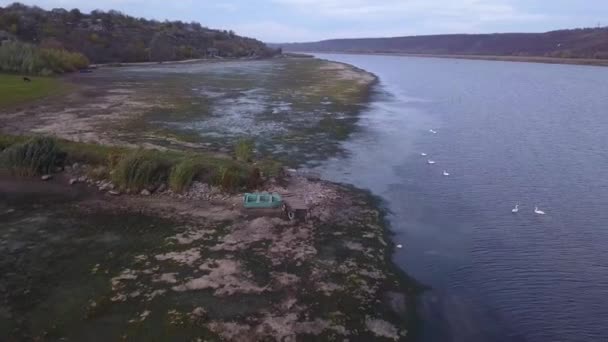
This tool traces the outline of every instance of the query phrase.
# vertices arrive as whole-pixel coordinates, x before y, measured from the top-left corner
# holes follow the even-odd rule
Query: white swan
[[[443,172],[443,176],[450,176],[450,172],[449,174],[445,169]]]
[[[538,208],[539,207],[535,207],[535,211],[534,209],[535,214],[541,215],[545,215],[546,213]]]
[[[436,162],[432,160],[428,160],[427,163],[431,165],[435,164]]]
[[[519,211],[519,204],[516,204],[515,208],[512,209],[512,213],[518,213]]]
[[[430,129],[429,132],[433,134],[437,134],[437,131],[436,131],[432,129]]]
[[[424,153],[419,154],[424,157],[428,155],[428,154],[423,152]]]

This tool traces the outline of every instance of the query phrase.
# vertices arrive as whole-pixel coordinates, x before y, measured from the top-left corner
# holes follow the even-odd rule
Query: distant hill
[[[286,51],[313,52],[358,52],[448,55],[524,56],[575,58],[608,59],[608,27],[603,28],[563,30],[541,33],[470,34],[434,35],[384,38],[338,39],[307,43],[270,44],[275,47],[281,47]]]
[[[164,22],[132,17],[116,11],[94,11],[88,14],[76,10],[54,9],[49,11],[16,3],[4,8],[0,7],[0,43],[4,40],[17,40],[31,43],[50,48],[59,48],[82,53],[95,63],[160,61],[179,60],[204,57],[208,55],[217,55],[223,57],[267,56],[276,53],[263,43],[254,39],[238,36],[234,32],[209,29],[202,26],[198,23],[185,23],[180,21]]]

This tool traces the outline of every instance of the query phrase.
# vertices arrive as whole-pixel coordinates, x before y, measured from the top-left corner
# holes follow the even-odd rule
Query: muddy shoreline
[[[90,178],[94,165],[68,165],[44,183],[38,178],[17,178],[0,172],[0,219],[7,224],[0,228],[0,271],[5,275],[0,282],[0,330],[9,332],[8,340],[147,340],[151,338],[186,341],[221,340],[235,341],[358,340],[411,340],[417,331],[415,299],[421,287],[392,263],[393,245],[381,203],[368,192],[286,171],[281,177],[271,178],[256,189],[300,198],[310,210],[308,221],[289,221],[280,210],[256,211],[242,209],[242,193],[229,193],[197,181],[185,193],[175,193],[165,187],[137,192],[120,189],[109,180]],[[125,122],[155,106],[177,110],[173,105],[138,97],[138,93],[112,88],[106,84],[101,89],[93,83],[58,102],[44,101],[0,116],[3,130],[25,134],[39,133],[50,134],[70,140],[161,149],[224,151],[199,142],[189,143],[174,135],[176,143],[159,145],[146,139],[124,139],[106,123]],[[327,83],[305,83],[297,88],[310,101],[324,101],[329,108],[326,119],[347,109],[354,114],[367,102],[377,79],[374,75],[344,64],[324,62],[315,66],[339,79]],[[150,84],[138,80],[139,85],[147,90]],[[137,127],[127,126],[140,137]],[[296,64],[289,67],[302,68],[308,64]]]
[[[240,207],[241,196],[216,192],[212,196],[176,195],[169,191],[147,196],[124,195],[118,196],[99,190],[96,182],[68,185],[76,174],[69,172],[46,182],[4,176],[0,178],[0,216],[8,225],[3,229],[0,253],[4,256],[2,285],[3,325],[15,340],[53,336],[73,339],[90,338],[90,331],[99,322],[117,316],[126,317],[108,328],[108,336],[142,339],[141,328],[150,329],[159,324],[172,326],[179,334],[193,338],[207,338],[239,341],[278,340],[295,340],[308,336],[320,340],[343,338],[385,340],[404,340],[412,336],[415,319],[414,298],[418,288],[414,282],[405,278],[390,261],[392,249],[382,212],[370,204],[370,195],[350,187],[291,176],[279,184],[271,184],[265,189],[285,194],[307,192],[316,194],[307,200],[312,216],[311,221],[295,223],[286,220],[280,212],[266,213],[247,212]],[[57,256],[69,249],[74,257],[83,253],[74,244],[98,240],[109,242],[95,242],[97,258],[84,258],[84,264],[71,265],[70,278],[83,279],[94,277],[97,283],[86,297],[70,299],[78,309],[62,309],[66,294],[57,294],[64,281],[59,274],[42,274],[41,264],[52,262],[61,268],[67,255]],[[117,252],[111,242],[126,239],[129,233],[108,225],[117,219],[131,222],[121,229],[137,230],[138,239],[148,241],[147,245],[134,247],[123,245],[123,252]],[[218,301],[230,305],[250,301],[246,311],[226,312],[215,305],[208,306],[203,304]],[[34,315],[40,308],[41,303],[62,313],[54,319],[41,320]],[[70,228],[59,232],[55,226],[69,222]],[[92,227],[91,231],[81,231],[78,226]],[[132,228],[140,220],[144,227]],[[38,253],[45,250],[44,259]]]

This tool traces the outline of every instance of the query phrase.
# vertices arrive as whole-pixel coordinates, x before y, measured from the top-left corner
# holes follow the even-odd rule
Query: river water
[[[326,178],[368,189],[385,200],[396,242],[405,245],[394,256],[396,263],[412,276],[431,288],[422,296],[418,307],[424,322],[420,332],[420,341],[608,341],[608,68],[579,66],[362,55],[319,55],[318,57],[348,63],[376,74],[381,79],[369,107],[362,115],[357,132],[343,145],[349,156],[327,160],[319,169]],[[518,214],[510,212],[517,202],[521,206]],[[534,214],[535,205],[547,215]]]

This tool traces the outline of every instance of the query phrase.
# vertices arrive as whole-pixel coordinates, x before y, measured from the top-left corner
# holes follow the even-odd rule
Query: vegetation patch
[[[22,76],[5,74],[0,74],[0,108],[48,97],[48,96],[60,94],[67,89],[66,85],[58,79],[49,77],[30,77],[30,82],[24,81]]]
[[[140,190],[144,188],[155,187],[166,181],[170,169],[170,165],[168,161],[157,153],[153,151],[138,150],[127,155],[119,162],[113,174],[113,181],[119,186],[126,189]]]
[[[32,138],[0,134],[0,168],[17,175],[34,175],[53,172],[54,168],[65,164],[82,163],[90,166],[89,177],[100,180],[111,175],[111,179],[116,185],[125,190],[154,189],[163,184],[168,184],[172,190],[179,193],[186,191],[195,180],[212,185],[221,187],[224,191],[234,192],[245,188],[255,188],[262,183],[262,172],[267,178],[279,175],[282,165],[277,161],[266,159],[252,164],[208,153],[196,153],[181,151],[165,151],[140,149],[75,142],[61,139],[42,137]]]
[[[88,59],[83,55],[79,53],[69,52],[62,49],[55,49],[41,48],[35,45],[18,42],[10,42],[0,45],[0,72],[23,73],[33,75],[41,75],[48,76],[54,74],[59,74],[76,71],[88,67],[89,63]]]
[[[254,140],[244,138],[237,141],[235,148],[235,154],[237,159],[243,161],[248,162],[252,160],[255,145]]]
[[[31,176],[50,173],[58,166],[62,164],[65,157],[65,153],[61,151],[55,140],[51,138],[37,137],[23,143],[19,143],[11,146],[2,151],[0,155],[0,162],[3,168],[8,170],[13,174],[23,176]]]
[[[184,160],[172,167],[171,173],[169,179],[169,185],[172,190],[176,192],[180,193],[188,189],[196,177],[205,169],[203,164],[197,160]]]

